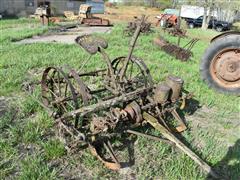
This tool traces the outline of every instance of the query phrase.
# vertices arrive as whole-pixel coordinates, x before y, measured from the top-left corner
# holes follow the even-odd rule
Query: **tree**
[[[214,4],[214,0],[203,0],[205,1],[201,1],[201,4],[204,9],[203,21],[202,25],[202,29],[205,30],[208,28],[208,25],[211,18]]]

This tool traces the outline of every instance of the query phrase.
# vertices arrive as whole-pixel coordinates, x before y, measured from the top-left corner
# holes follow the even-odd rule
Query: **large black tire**
[[[193,23],[189,23],[188,26],[191,30],[192,29],[195,27]]]
[[[216,77],[214,78],[211,72],[212,72],[211,69],[213,61],[218,56],[220,52],[222,52],[226,49],[235,49],[236,54],[238,52],[237,57],[239,57],[240,49],[240,35],[227,35],[229,36],[224,36],[218,39],[214,40],[206,50],[201,60],[200,69],[201,76],[204,81],[211,87],[217,90],[217,91],[229,94],[240,95],[240,79],[234,80],[235,81],[230,83],[232,83],[231,87],[227,86],[227,87],[218,82],[217,83]],[[238,64],[237,69],[237,78],[239,78],[240,73],[240,58],[235,58],[235,61],[236,59]]]
[[[166,28],[167,26],[167,20],[165,19],[161,19],[160,24],[160,25],[162,28]]]
[[[217,25],[215,29],[217,30],[215,31],[222,32],[224,28],[222,27],[224,26],[218,25],[218,27]]]

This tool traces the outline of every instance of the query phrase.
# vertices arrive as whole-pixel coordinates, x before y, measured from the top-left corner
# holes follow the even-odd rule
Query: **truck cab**
[[[216,19],[216,18],[212,16],[210,19],[210,20],[208,24],[208,28],[212,28],[216,30],[217,31],[221,32],[222,31],[229,30],[231,27],[231,23],[229,23],[225,21],[220,21]],[[195,19],[191,18],[186,18],[185,20],[187,23],[189,28],[200,27],[202,26],[203,20],[203,16],[201,16]]]

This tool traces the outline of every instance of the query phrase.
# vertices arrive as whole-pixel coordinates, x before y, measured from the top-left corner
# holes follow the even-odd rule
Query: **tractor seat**
[[[104,48],[105,50],[108,46],[108,45],[107,41],[102,38],[90,35],[81,35],[83,36],[78,36],[75,40],[76,43],[78,44],[89,53],[93,55],[97,53],[99,49],[100,48]]]

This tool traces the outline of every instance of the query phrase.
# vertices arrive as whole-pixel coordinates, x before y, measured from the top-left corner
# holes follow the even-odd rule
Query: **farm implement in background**
[[[78,20],[80,24],[82,24],[92,26],[112,26],[109,20],[94,16],[91,12],[92,7],[91,6],[86,4],[81,4],[79,8],[79,14],[77,15],[73,14],[75,13],[71,11],[64,11],[64,14],[67,19],[72,20]]]
[[[208,165],[178,139],[175,137],[174,132],[182,132],[187,128],[184,122],[177,112],[185,108],[186,101],[193,96],[183,89],[183,81],[181,78],[171,75],[166,78],[165,82],[158,84],[154,84],[148,68],[142,59],[133,56],[133,51],[142,26],[146,17],[143,15],[134,33],[127,56],[118,57],[113,60],[111,60],[105,50],[109,45],[104,39],[87,35],[79,36],[75,41],[91,55],[98,53],[102,54],[103,60],[106,64],[106,68],[97,70],[90,72],[82,72],[83,66],[89,62],[89,58],[84,61],[81,68],[77,71],[68,66],[60,67],[50,67],[46,68],[43,74],[41,83],[42,93],[42,104],[55,120],[56,127],[58,131],[58,136],[62,141],[67,149],[70,150],[80,147],[88,147],[94,156],[96,156],[107,167],[113,170],[117,170],[123,167],[122,159],[120,160],[116,151],[116,141],[122,139],[129,139],[131,134],[142,136],[152,139],[170,143],[178,147],[204,169],[208,173],[215,177],[217,176]],[[162,134],[164,138],[162,138],[140,132],[141,128],[150,125],[156,129]],[[178,121],[177,127],[171,125],[167,117],[171,116]]]
[[[172,28],[164,28],[163,30],[167,32],[169,34],[173,36],[174,36],[178,37],[183,38],[187,37],[186,34],[187,31],[183,29],[179,28],[176,26]]]
[[[197,39],[192,39],[182,47],[179,46],[180,42],[181,35],[180,37],[179,35],[178,45],[171,43],[163,38],[162,36],[159,37],[154,39],[153,42],[156,46],[160,47],[161,49],[162,50],[168,54],[169,54],[182,61],[186,61],[192,56],[192,52],[191,51],[193,47],[196,43],[199,40]]]
[[[137,17],[134,17],[134,21],[128,22],[128,24],[124,31],[124,34],[128,36],[132,36],[141,22],[141,19]],[[151,25],[151,23],[149,22],[147,22],[148,17],[145,17],[145,19],[142,25],[141,26],[141,33],[148,34],[152,32]]]

